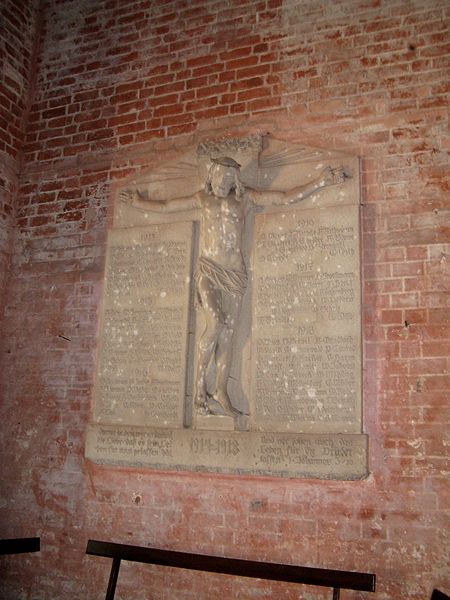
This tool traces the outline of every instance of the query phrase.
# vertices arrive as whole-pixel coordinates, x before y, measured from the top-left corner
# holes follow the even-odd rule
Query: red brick
[[[137,117],[136,113],[129,113],[117,116],[116,116],[109,119],[107,123],[109,127],[113,127],[117,125],[122,125],[130,123],[136,121]]]
[[[31,227],[38,227],[43,225],[47,225],[51,223],[55,222],[55,215],[39,215],[41,216],[32,217],[29,221],[30,228]]]
[[[392,273],[394,277],[409,276],[419,276],[423,275],[424,268],[422,262],[407,262],[403,263],[399,263],[392,265]]]
[[[230,106],[230,112],[231,114],[244,113],[246,110],[246,104],[243,102],[239,103],[233,104]]]
[[[190,68],[193,67],[197,67],[207,65],[215,64],[217,61],[217,57],[213,54],[208,54],[206,55],[190,59],[189,58],[186,62],[186,66]]]
[[[135,139],[136,143],[140,143],[152,140],[156,138],[162,138],[166,136],[164,129],[157,128],[153,129],[150,129],[142,132],[135,135]],[[130,143],[127,140],[126,144]]]
[[[406,320],[409,324],[413,324],[426,323],[428,320],[428,311],[423,309],[411,310],[408,309],[404,311],[405,322]]]
[[[186,113],[182,114],[177,115],[164,117],[161,121],[161,125],[164,126],[180,125],[189,123],[193,122],[194,118],[192,113]]]
[[[44,111],[43,110],[42,117],[44,119],[53,119],[53,118],[62,116],[66,114],[66,108],[64,107],[56,107],[58,108],[54,108]]]
[[[188,123],[180,125],[173,125],[168,127],[168,135],[172,135],[175,136],[190,133],[196,130],[198,125],[194,122],[188,122]]]
[[[196,90],[196,97],[200,99],[201,98],[211,96],[217,96],[222,94],[228,90],[228,85],[222,84],[223,85],[218,85],[201,88]]]
[[[227,107],[220,106],[203,110],[198,110],[194,112],[195,118],[200,119],[208,119],[219,118],[225,116],[229,114],[229,108]]]
[[[265,87],[255,88],[241,92],[237,93],[237,100],[240,101],[252,100],[258,98],[266,98],[267,96],[271,96],[271,90]]]
[[[139,122],[135,122],[135,123],[126,124],[119,127],[117,127],[117,132],[119,135],[123,135],[129,133],[133,133],[141,131],[143,127],[143,124]]]
[[[207,66],[195,68],[192,70],[192,74],[193,78],[198,78],[203,76],[208,75],[219,73],[224,70],[225,66],[221,63],[215,63]]]
[[[257,99],[247,102],[247,110],[254,112],[278,108],[281,104],[280,98],[260,98],[262,99]]]
[[[404,321],[403,316],[403,310],[382,310],[382,317],[381,322],[385,324],[403,324]]]
[[[447,368],[447,358],[428,358],[426,359],[418,359],[410,361],[410,367],[412,373],[416,372],[422,375],[434,374],[441,375],[445,373]]]
[[[176,92],[182,91],[185,89],[185,85],[184,80],[180,82],[176,82],[170,83],[166,85],[156,86],[153,91],[153,96],[160,96],[169,94],[173,94]]]
[[[226,69],[229,70],[238,69],[242,69],[248,67],[252,67],[258,63],[258,56],[248,56],[246,57],[228,61],[226,64]]]
[[[153,114],[156,118],[170,115],[181,114],[185,111],[184,106],[179,104],[172,104],[168,105],[163,105],[155,109]]]
[[[170,105],[177,103],[179,99],[179,95],[177,94],[170,94],[166,95],[160,96],[156,98],[152,98],[152,107],[156,107]]]
[[[246,68],[242,68],[236,71],[236,77],[238,80],[260,76],[264,75],[268,73],[268,65],[260,65],[262,66],[257,66]]]

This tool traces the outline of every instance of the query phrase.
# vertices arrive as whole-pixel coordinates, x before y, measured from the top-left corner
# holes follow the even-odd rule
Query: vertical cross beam
[[[105,598],[105,600],[114,600],[115,591],[119,572],[121,560],[120,558],[113,558],[113,562],[111,568],[107,591]]]

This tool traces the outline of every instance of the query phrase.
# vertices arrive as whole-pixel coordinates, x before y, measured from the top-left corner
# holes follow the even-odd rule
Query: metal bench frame
[[[3,539],[0,540],[0,555],[13,554],[17,554],[40,551],[40,537],[33,537],[31,538],[25,538]]]
[[[333,588],[333,600],[340,600],[340,589],[346,589],[371,592],[375,592],[376,578],[374,574],[315,568],[228,558],[143,547],[93,540],[89,540],[85,554],[110,558],[113,560],[105,600],[113,600],[120,568],[122,560],[193,570],[226,574],[245,577],[329,587]]]

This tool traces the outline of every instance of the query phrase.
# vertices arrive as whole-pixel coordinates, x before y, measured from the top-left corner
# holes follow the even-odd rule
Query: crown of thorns
[[[240,169],[241,165],[233,159],[229,157],[216,157],[211,159],[214,164],[218,164],[227,167],[231,167],[236,169]]]

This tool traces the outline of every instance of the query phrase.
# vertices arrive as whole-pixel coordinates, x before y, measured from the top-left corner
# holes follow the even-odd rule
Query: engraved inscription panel
[[[192,223],[176,223],[129,229],[116,229],[109,233],[99,356],[97,372],[94,417],[97,422],[133,424],[174,427],[182,427],[185,395],[187,339],[189,308],[189,294],[191,277]]]
[[[316,477],[326,479],[359,479],[366,476],[365,458],[367,450],[367,435],[325,434],[288,434],[266,433],[250,431],[245,433],[239,432],[200,431],[191,429],[157,429],[105,426],[97,425],[88,429],[87,444],[88,455],[97,462],[113,462],[117,464],[154,467],[165,469],[192,469],[198,471],[238,472],[265,475]]]
[[[360,432],[361,407],[359,229],[359,215],[357,206],[348,205],[308,210],[296,209],[256,216],[253,264],[254,306],[253,310],[252,381],[252,409],[257,429],[268,431],[329,432]]]

